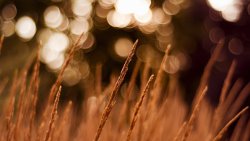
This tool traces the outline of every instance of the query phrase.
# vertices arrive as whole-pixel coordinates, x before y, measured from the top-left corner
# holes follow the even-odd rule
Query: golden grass
[[[183,94],[178,80],[178,75],[174,75],[166,74],[162,69],[163,65],[168,59],[170,52],[170,47],[168,47],[159,69],[156,75],[156,79],[153,84],[153,76],[149,77],[149,75],[152,71],[149,65],[141,62],[137,61],[131,75],[129,82],[123,81],[129,68],[129,64],[132,60],[138,41],[136,41],[131,52],[126,60],[119,76],[111,76],[110,82],[106,87],[102,82],[102,70],[106,68],[100,64],[97,65],[94,74],[94,86],[85,83],[83,84],[86,89],[82,107],[76,112],[76,102],[68,101],[65,107],[59,104],[61,91],[61,85],[63,73],[73,57],[78,45],[79,41],[70,48],[68,56],[56,80],[51,89],[45,102],[40,102],[39,96],[40,82],[40,65],[38,52],[30,74],[28,74],[29,70],[32,66],[33,60],[28,62],[20,72],[16,71],[13,75],[12,80],[7,78],[0,81],[0,98],[3,98],[0,117],[0,141],[77,141],[81,140],[88,141],[131,141],[198,141],[202,140],[207,141],[220,141],[224,140],[237,141],[249,141],[250,135],[250,124],[248,107],[242,109],[244,101],[249,97],[250,87],[250,83],[245,85],[241,79],[237,79],[234,83],[232,80],[237,64],[234,60],[222,87],[218,107],[213,107],[206,98],[206,92],[210,88],[208,82],[214,65],[221,51],[223,44],[223,40],[219,43],[205,68],[192,106],[187,105],[180,96]],[[226,134],[233,122],[237,122],[232,134]],[[169,75],[169,80],[166,88],[161,83]],[[120,89],[123,83],[128,84],[124,91]],[[136,81],[137,77],[142,81],[138,87]],[[9,93],[3,93],[7,88]],[[36,107],[38,106],[43,108],[40,110]],[[189,107],[191,110],[190,114],[188,111]],[[142,95],[135,95],[140,92]]]

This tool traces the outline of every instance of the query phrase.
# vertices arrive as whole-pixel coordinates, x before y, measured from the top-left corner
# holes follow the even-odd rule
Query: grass
[[[239,79],[234,82],[232,80],[234,72],[237,67],[237,62],[233,61],[221,91],[221,96],[219,100],[219,104],[214,108],[206,98],[206,92],[210,88],[208,83],[213,66],[217,59],[224,43],[223,40],[218,44],[205,69],[192,106],[187,105],[180,96],[182,95],[177,76],[171,74],[167,89],[162,85],[162,81],[167,74],[162,69],[164,63],[168,61],[168,57],[171,48],[168,47],[161,66],[156,74],[150,74],[150,69],[145,63],[143,68],[142,62],[137,62],[133,70],[131,78],[125,91],[119,91],[128,70],[137,46],[138,40],[137,40],[122,69],[118,78],[112,77],[109,85],[104,87],[102,83],[102,70],[105,67],[100,64],[96,67],[95,80],[96,87],[92,86],[91,88],[94,92],[86,94],[87,96],[83,101],[83,105],[81,109],[82,115],[78,115],[74,112],[75,104],[70,100],[66,106],[59,106],[60,96],[63,89],[61,86],[62,78],[64,71],[73,57],[78,45],[79,41],[71,47],[67,58],[55,82],[52,86],[47,100],[44,102],[39,102],[38,92],[41,87],[39,72],[40,68],[39,55],[36,58],[33,65],[29,61],[20,72],[16,71],[12,79],[5,79],[0,82],[0,95],[4,100],[1,108],[0,123],[0,141],[81,141],[131,141],[198,141],[202,140],[207,141],[221,141],[225,140],[236,141],[250,141],[250,123],[248,107],[242,107],[245,100],[249,97],[250,87],[250,83],[243,87],[243,82]],[[139,77],[142,82],[139,89],[135,94],[135,80]],[[233,123],[235,123],[235,127],[230,134],[226,134]],[[10,84],[8,93],[2,93],[6,88],[7,83]],[[31,67],[33,67],[30,77],[26,77]],[[124,99],[118,96],[121,92],[125,96]],[[143,69],[142,74],[139,76],[139,69]],[[43,107],[40,112],[36,106]],[[166,93],[168,95],[163,98],[162,93]],[[153,82],[154,75],[157,76]],[[136,93],[141,93],[140,97]],[[188,108],[192,108],[190,113]],[[131,96],[136,97],[132,100]]]

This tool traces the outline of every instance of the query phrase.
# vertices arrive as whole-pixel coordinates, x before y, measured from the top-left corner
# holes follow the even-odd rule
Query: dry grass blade
[[[249,119],[244,132],[242,135],[242,141],[249,141],[250,139],[250,119]]]
[[[178,131],[176,136],[174,137],[173,141],[177,141],[181,138],[181,134],[185,128],[187,124],[187,122],[184,122]]]
[[[197,101],[198,97],[199,97],[203,90],[206,86],[209,80],[209,79],[211,72],[212,68],[220,54],[221,50],[222,51],[224,44],[225,40],[223,39],[221,39],[217,45],[212,55],[209,60],[209,61],[204,69],[204,72],[201,78],[199,86],[197,90],[196,95],[194,99],[194,101]]]
[[[246,99],[249,95],[250,89],[250,83],[248,83],[243,89],[240,93],[239,95],[232,105],[230,109],[230,113],[228,114],[227,119],[229,119],[234,115],[236,114],[238,110],[239,110]]]
[[[160,94],[162,89],[161,90],[162,84],[162,80],[164,77],[163,78],[164,74],[164,70],[163,72],[164,65],[166,62],[168,58],[170,53],[171,45],[167,45],[169,46],[166,48],[165,54],[160,65],[160,67],[157,73],[156,79],[154,83],[153,89],[151,93],[152,101],[151,105],[154,106],[152,105],[156,106],[158,103],[161,96]],[[153,108],[155,107],[151,107],[149,108]]]
[[[65,70],[69,64],[70,62],[73,58],[73,56],[80,42],[82,37],[83,37],[83,35],[82,33],[76,42],[70,49],[67,57],[64,62],[60,71],[57,78],[50,91],[49,96],[49,103],[52,103],[54,96],[56,93],[56,92],[62,81],[64,72],[65,72]]]
[[[1,55],[1,50],[3,46],[4,36],[5,35],[1,35],[0,40],[0,53]]]
[[[7,141],[10,141],[11,139],[11,135],[12,137],[11,132],[11,121],[13,117],[14,113],[15,106],[14,108],[15,104],[15,97],[11,97],[11,99],[8,107],[8,111],[6,119],[7,119],[6,130],[6,137]]]
[[[137,45],[138,41],[137,39],[135,43],[134,43],[133,47],[124,64],[119,77],[118,78],[112,91],[111,94],[110,98],[102,114],[101,120],[98,127],[96,134],[94,138],[94,141],[98,141],[101,134],[103,128],[108,118],[113,106],[115,102],[115,100],[114,100],[117,93],[121,85],[121,84],[123,81],[127,72],[129,63],[130,63],[135,52]]]
[[[128,87],[125,92],[125,99],[122,106],[121,111],[121,112],[118,122],[118,130],[120,131],[122,127],[123,123],[126,118],[126,117],[130,117],[128,116],[126,116],[127,111],[131,110],[130,109],[130,107],[128,105],[130,98],[130,96],[134,89],[136,78],[138,74],[141,64],[141,62],[139,61],[137,61],[132,73],[132,75],[129,82]]]
[[[133,116],[132,121],[130,125],[130,127],[128,131],[126,141],[130,141],[132,132],[136,123],[139,113],[140,108],[144,99],[145,95],[148,93],[150,85],[154,78],[154,74],[153,76],[152,74],[148,81],[144,90],[141,96],[140,97],[139,101],[137,102]]]
[[[17,107],[17,116],[16,114],[17,119],[16,124],[14,130],[15,135],[14,138],[17,138],[19,133],[17,130],[19,129],[22,123],[22,122],[24,115],[24,105],[26,98],[25,100],[26,87],[27,83],[26,85],[27,79],[27,70],[24,70],[22,76],[21,74],[20,83],[21,81],[20,88],[21,86],[20,90],[20,94],[18,98]]]
[[[220,141],[224,134],[232,123],[238,119],[242,114],[248,110],[248,107],[246,107],[242,110],[228,122],[221,130],[212,140],[213,141]]]
[[[40,85],[39,73],[40,63],[39,54],[38,54],[37,53],[37,58],[36,63],[33,70],[33,74],[31,79],[31,83],[32,83],[28,91],[28,94],[27,95],[32,97],[31,100],[29,107],[30,105],[30,119],[28,133],[27,137],[29,141],[31,140],[31,136],[32,128],[34,120],[36,113],[36,108],[38,97],[39,83]],[[31,95],[32,93],[33,91],[33,95]],[[38,52],[39,53],[39,50]]]
[[[214,116],[214,124],[213,126],[214,130],[218,129],[218,125],[219,127],[221,123],[221,121],[224,117],[224,115],[232,103],[235,99],[240,90],[243,85],[243,81],[240,79],[238,79],[234,84],[230,90],[228,96],[223,103],[219,104],[216,109]]]
[[[56,95],[56,96],[53,107],[50,120],[49,122],[49,126],[46,132],[45,138],[44,141],[48,141],[50,137],[52,130],[52,126],[55,120],[55,118],[57,111],[59,100],[61,93],[61,87],[59,87],[59,89]]]
[[[125,93],[125,100],[128,101],[131,93],[132,93],[132,91],[135,85],[136,78],[138,74],[141,64],[141,62],[139,61],[137,61],[135,67],[134,67],[132,75],[128,85],[128,87]]]
[[[8,79],[7,78],[3,79],[0,83],[0,97],[1,95],[4,90],[6,85],[7,85],[8,81]]]
[[[237,62],[234,60],[231,65],[225,80],[224,83],[221,94],[220,98],[220,102],[219,102],[220,104],[224,102],[225,98],[227,93],[232,80],[232,78],[236,68]]]
[[[243,114],[245,115],[242,115],[237,124],[236,127],[235,127],[232,135],[230,141],[239,141],[240,139],[241,134],[244,130],[244,125],[246,121],[247,117],[247,114]]]
[[[192,130],[194,121],[197,115],[198,111],[200,107],[201,102],[203,99],[206,93],[208,88],[206,86],[205,88],[201,94],[196,104],[195,105],[195,106],[191,115],[187,124],[185,131],[184,136],[182,140],[182,141],[186,141],[190,134]]]

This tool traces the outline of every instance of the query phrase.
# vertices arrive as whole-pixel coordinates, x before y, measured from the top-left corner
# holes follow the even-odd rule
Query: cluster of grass
[[[188,106],[182,99],[177,77],[171,75],[167,88],[161,84],[164,78],[163,64],[168,60],[170,47],[168,47],[157,74],[150,74],[150,68],[144,66],[142,75],[138,75],[138,71],[140,67],[140,63],[136,63],[127,88],[123,91],[124,99],[117,97],[121,86],[129,68],[129,65],[134,55],[138,41],[136,41],[131,52],[126,60],[119,76],[115,82],[111,81],[109,85],[103,88],[101,81],[101,66],[97,67],[96,79],[96,86],[92,88],[93,90],[83,102],[81,111],[82,115],[80,116],[74,113],[74,103],[69,101],[67,105],[63,107],[57,107],[60,100],[62,78],[64,71],[72,59],[77,48],[78,42],[72,46],[70,50],[63,66],[59,73],[56,81],[51,88],[48,98],[40,107],[43,107],[41,112],[37,112],[38,100],[39,102],[38,93],[40,86],[39,67],[40,69],[39,54],[33,64],[35,65],[28,64],[20,71],[14,74],[8,94],[2,93],[8,81],[1,79],[0,88],[0,96],[5,97],[0,110],[0,141],[77,141],[81,140],[88,141],[149,141],[217,141],[223,140],[238,141],[250,141],[250,122],[248,114],[248,107],[241,108],[250,91],[250,83],[243,87],[243,83],[239,78],[236,82],[232,82],[232,77],[237,65],[235,61],[231,65],[221,90],[221,94],[218,106],[215,108],[211,106],[205,96],[209,87],[208,83],[212,68],[219,55],[223,45],[223,41],[218,44],[206,67],[203,75],[190,111]],[[141,77],[140,95],[137,96],[134,92],[135,86],[135,81],[137,77]],[[226,134],[233,123],[235,123],[233,130],[231,134]],[[27,73],[32,68],[31,77],[27,77]],[[136,99],[131,99],[131,95],[135,95]],[[162,96],[163,92],[166,96]]]

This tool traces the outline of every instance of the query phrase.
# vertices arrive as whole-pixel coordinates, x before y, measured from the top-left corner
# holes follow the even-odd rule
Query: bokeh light
[[[222,11],[228,7],[228,6],[232,5],[232,3],[236,0],[218,0],[220,1],[216,0],[208,0],[208,2],[211,6],[213,8],[218,11]]]
[[[241,13],[243,9],[242,5],[242,1],[240,0],[218,0],[220,1],[216,0],[209,0],[207,1],[208,3],[213,9],[222,13],[222,17],[226,20],[230,22],[237,22],[239,20]]]
[[[33,19],[27,16],[22,16],[24,17],[19,18],[16,24],[16,27],[15,27],[17,35],[22,38],[26,40],[28,40],[32,39],[36,32],[36,25]]]
[[[55,71],[55,72],[60,70],[63,64],[65,59],[64,54],[60,53],[55,59],[48,63],[47,62],[47,66],[48,66],[50,70]]]
[[[47,8],[44,12],[44,21],[47,26],[51,28],[56,28],[60,26],[63,22],[63,16],[59,8],[60,7],[55,6],[51,6]]]
[[[86,33],[89,29],[89,24],[87,20],[85,19],[79,20],[75,19],[71,21],[70,24],[70,30],[71,34],[80,35],[83,33]]]
[[[118,56],[123,58],[128,56],[128,55],[132,48],[133,44],[131,40],[127,38],[121,38],[117,40],[114,45],[114,50],[115,52]]]
[[[47,42],[44,46],[52,49],[58,52],[60,52],[64,51],[68,48],[69,44],[69,41],[68,36],[67,36],[63,33],[59,32],[55,32],[51,35],[50,36]]]
[[[239,55],[243,53],[244,49],[244,47],[240,39],[236,38],[234,38],[230,40],[229,43],[228,47],[230,52],[235,55]]]
[[[142,13],[138,14],[135,14],[134,16],[137,22],[140,24],[144,25],[150,22],[152,18],[152,12],[153,11],[149,10],[145,13],[141,14]]]
[[[5,37],[8,37],[14,34],[15,32],[15,23],[12,21],[4,21],[1,26],[1,31]]]
[[[70,40],[67,35],[62,32],[58,32],[50,30],[50,29],[47,28],[42,30],[38,33],[38,40],[42,46],[40,52],[41,57],[41,61],[47,64],[48,68],[54,71],[58,71],[61,67],[64,61],[65,57],[65,52],[70,45]]]
[[[4,6],[2,10],[1,14],[4,20],[10,20],[14,19],[17,13],[17,10],[15,5],[13,4],[9,4],[5,6]]]
[[[168,56],[168,57],[165,63],[163,68],[167,73],[172,74],[177,73],[175,72],[179,71],[180,67],[180,61],[176,56],[172,55]]]
[[[117,0],[115,4],[115,7],[118,12],[122,14],[135,14],[142,15],[148,12],[149,8],[151,4],[151,0],[135,0],[137,1],[133,0]]]
[[[162,7],[164,12],[168,15],[176,15],[180,10],[180,6],[169,2],[170,1],[164,1],[163,6]]]
[[[72,10],[73,12],[76,16],[89,17],[92,11],[92,4],[90,0],[72,0]]]
[[[42,48],[40,52],[41,56],[41,61],[47,64],[48,64],[57,59],[62,53],[56,51],[46,46]]]
[[[111,11],[108,13],[107,20],[108,22],[111,26],[116,27],[123,28],[127,26],[131,23],[132,18],[131,15],[127,14],[123,14],[116,11]]]
[[[66,85],[71,86],[72,86],[78,83],[81,79],[81,74],[78,68],[69,66],[69,67],[66,68],[64,73],[63,76],[63,81]]]

